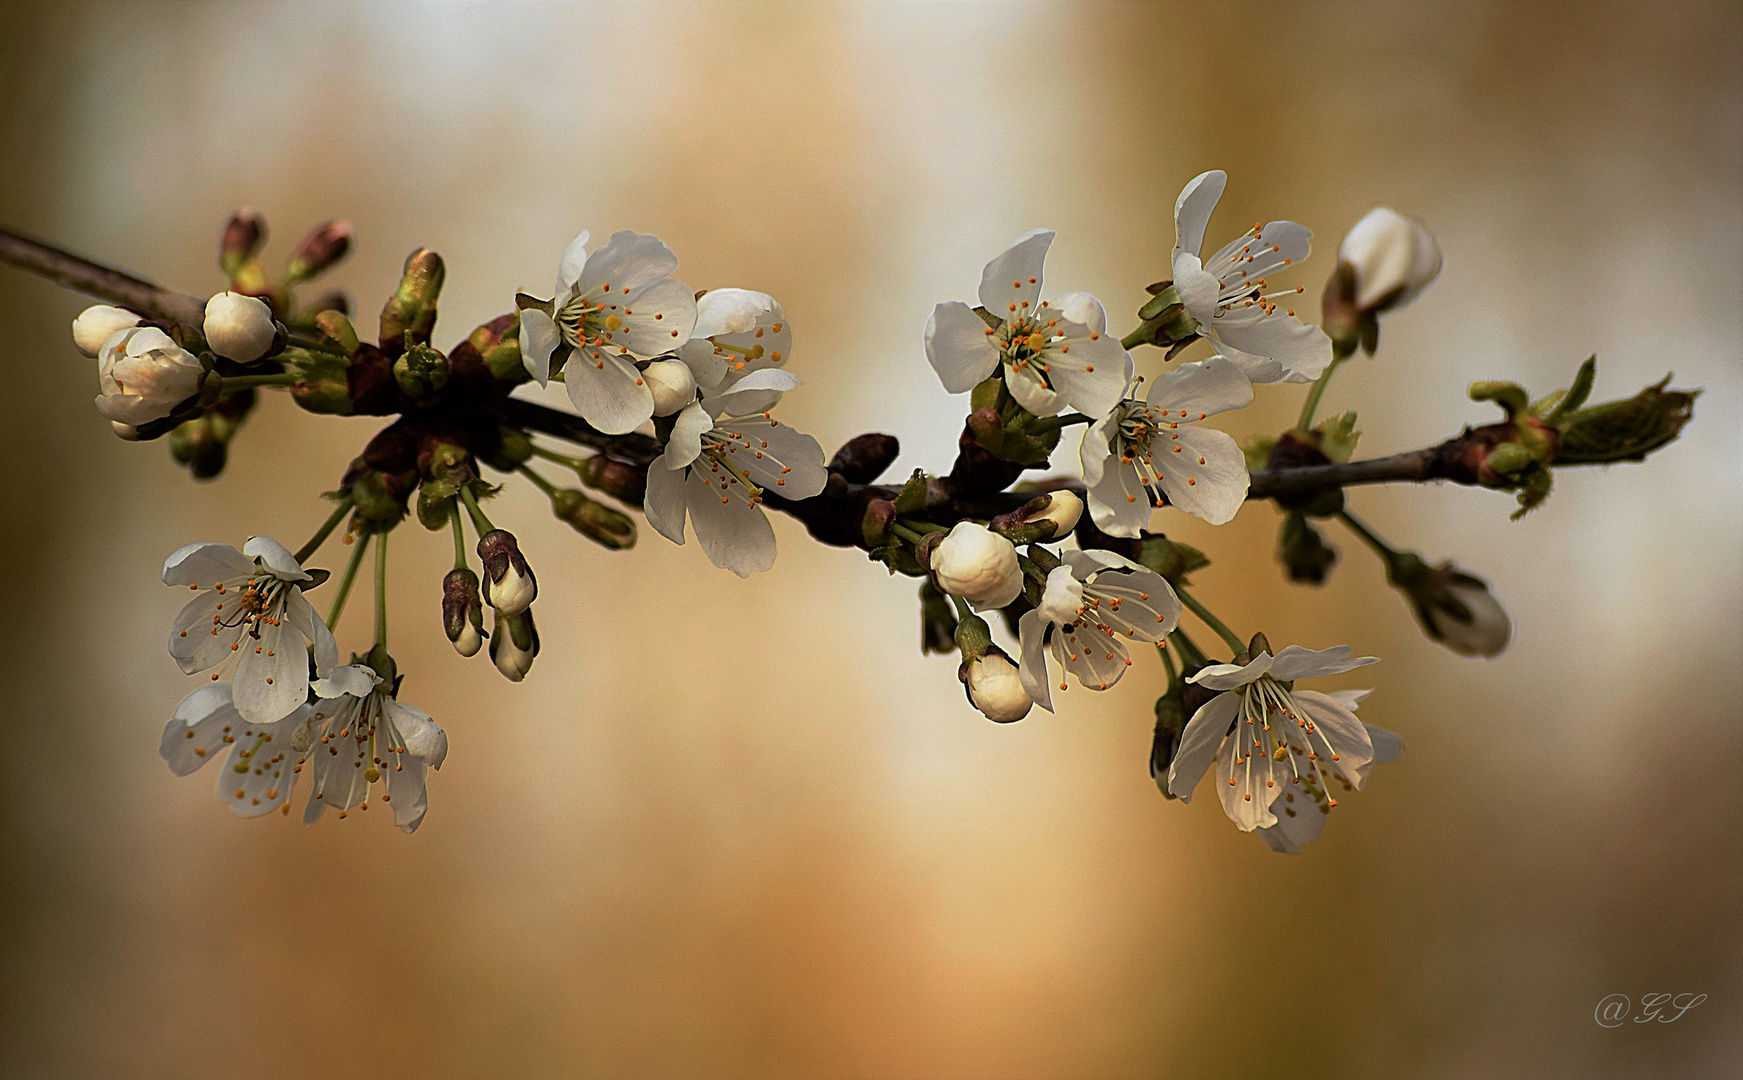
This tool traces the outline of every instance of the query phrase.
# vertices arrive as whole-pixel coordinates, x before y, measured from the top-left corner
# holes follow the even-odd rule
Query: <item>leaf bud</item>
[[[87,357],[96,358],[110,338],[118,332],[138,326],[142,320],[141,315],[115,306],[98,304],[88,307],[73,321],[72,330],[75,346]]]
[[[404,393],[415,400],[428,399],[440,392],[447,385],[449,373],[448,360],[443,354],[421,341],[416,340],[409,330],[406,335],[405,350],[394,361],[392,368],[395,381]]]
[[[251,363],[274,351],[274,345],[282,345],[281,332],[269,305],[255,297],[227,291],[213,295],[206,303],[203,330],[207,343],[215,354],[243,364]]]
[[[632,547],[638,535],[634,521],[627,515],[590,498],[577,489],[557,489],[551,496],[553,514],[580,533],[609,549],[620,550]]]
[[[528,673],[539,650],[539,640],[530,609],[513,616],[505,616],[499,611],[496,615],[490,640],[490,657],[500,672],[511,681],[520,683]]]
[[[989,645],[981,654],[971,659],[966,656],[960,665],[958,673],[970,703],[995,723],[1012,723],[1025,717],[1033,706],[1032,698],[1022,684],[1017,666],[1004,651],[995,645]]]
[[[228,278],[235,280],[247,265],[254,261],[266,239],[267,233],[265,218],[258,211],[244,206],[233,213],[221,232],[219,247],[219,266]]]
[[[952,605],[943,593],[928,579],[922,582],[919,592],[921,607],[921,639],[922,653],[943,655],[956,651],[956,640],[957,621]]]
[[[437,303],[445,276],[445,268],[440,255],[428,249],[419,247],[406,258],[399,287],[383,308],[380,318],[379,346],[391,357],[396,357],[404,350],[407,340],[428,343],[437,315]]]
[[[513,533],[500,529],[494,529],[480,538],[476,550],[483,561],[485,572],[482,582],[484,599],[502,616],[514,616],[525,612],[537,595],[536,580],[530,567],[522,555]]]
[[[1667,390],[1670,375],[1631,398],[1577,409],[1561,418],[1559,444],[1554,458],[1557,465],[1590,464],[1641,459],[1675,439],[1692,416],[1694,402],[1700,391]]]
[[[443,582],[442,608],[445,634],[462,657],[471,657],[481,649],[483,638],[482,606],[477,575],[468,568],[458,567],[448,572]]]
[[[315,227],[301,240],[291,257],[286,272],[286,284],[292,284],[310,279],[326,271],[348,255],[353,231],[350,223],[339,220],[329,220]]]
[[[329,308],[319,312],[314,319],[315,326],[322,336],[322,340],[349,354],[356,352],[362,342],[353,324],[345,312],[334,308]]]
[[[899,442],[895,436],[878,433],[864,433],[846,442],[836,451],[829,464],[829,471],[837,473],[850,483],[872,484],[893,462],[900,453]]]
[[[893,502],[886,499],[872,499],[867,502],[861,522],[861,539],[868,550],[884,547],[892,542],[893,532],[892,527],[897,516]]]

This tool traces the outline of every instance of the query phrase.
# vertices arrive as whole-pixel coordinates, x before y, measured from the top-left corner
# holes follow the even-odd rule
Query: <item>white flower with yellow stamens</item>
[[[214,668],[213,682],[234,666],[233,700],[236,710],[252,724],[268,724],[287,716],[305,702],[309,685],[307,641],[313,645],[318,675],[337,663],[337,648],[331,633],[303,596],[300,586],[313,580],[287,549],[268,537],[251,537],[242,552],[223,544],[199,543],[184,546],[164,561],[163,583],[203,592],[185,605],[175,619],[169,636],[169,651],[184,672],[191,674]]]
[[[1311,232],[1292,221],[1275,221],[1255,227],[1202,262],[1199,255],[1208,221],[1226,185],[1227,173],[1211,170],[1191,180],[1178,198],[1175,213],[1177,238],[1172,257],[1173,283],[1187,311],[1220,354],[1235,363],[1253,383],[1308,382],[1317,378],[1333,359],[1331,341],[1320,328],[1297,320],[1294,311],[1279,306],[1278,299],[1302,293],[1302,287],[1270,291],[1267,276],[1303,261],[1309,253]]]
[[[691,339],[678,350],[678,356],[690,368],[706,406],[716,413],[723,411],[716,399],[732,391],[736,384],[756,372],[782,367],[792,355],[792,329],[782,306],[766,293],[734,288],[710,290],[697,301],[698,315]],[[746,394],[731,401],[731,413],[746,414],[770,410],[778,401],[782,391],[771,389],[756,395]]]
[[[687,342],[696,321],[697,304],[689,287],[671,277],[679,262],[671,250],[653,235],[620,230],[606,247],[587,255],[585,248],[591,234],[583,232],[568,245],[559,267],[551,314],[532,306],[520,312],[520,348],[527,371],[543,386],[560,364],[569,396],[582,418],[605,433],[620,434],[632,431],[654,415],[654,398],[635,361],[671,352]]]
[[[1007,386],[1019,405],[1037,416],[1053,416],[1065,405],[1093,416],[1105,415],[1120,400],[1132,374],[1132,360],[1118,341],[1105,333],[1105,313],[1099,301],[1086,292],[1069,293],[1052,302],[1040,300],[1044,260],[1055,233],[1037,229],[1023,235],[984,268],[979,294],[982,308],[997,325],[993,325],[963,302],[937,304],[924,334],[928,358],[949,393],[966,392],[1004,366]]]
[[[1275,840],[1298,845],[1311,837],[1297,827],[1296,816],[1334,807],[1333,785],[1363,786],[1373,762],[1387,759],[1402,746],[1395,736],[1369,728],[1353,716],[1351,699],[1295,688],[1298,680],[1342,673],[1377,661],[1374,657],[1351,658],[1347,645],[1318,652],[1291,645],[1275,655],[1263,649],[1248,664],[1212,664],[1189,677],[1188,681],[1221,693],[1196,711],[1184,731],[1168,775],[1169,791],[1186,802],[1214,760],[1215,783],[1227,815],[1244,831],[1272,829],[1287,821]],[[1288,792],[1295,797],[1278,802]]]
[[[1277,825],[1256,830],[1258,834],[1273,850],[1283,853],[1298,854],[1323,832],[1329,812],[1337,801],[1323,785],[1304,780],[1300,785],[1292,784],[1285,788],[1282,799],[1272,805],[1278,820]],[[1400,759],[1404,748],[1402,740],[1394,732],[1363,724],[1374,750],[1372,759],[1356,769],[1358,780],[1364,783],[1375,762],[1391,762]],[[1331,693],[1327,696],[1353,714],[1371,690],[1349,690]],[[1345,792],[1353,790],[1353,786],[1339,777],[1335,781]]]
[[[312,789],[303,819],[311,825],[330,807],[343,818],[353,806],[366,809],[370,787],[378,781],[384,783],[383,802],[391,804],[397,826],[407,833],[417,830],[427,810],[426,770],[440,768],[449,746],[444,730],[421,710],[394,699],[392,688],[372,669],[360,664],[336,668],[313,686],[319,698],[308,719],[306,745],[300,748],[298,768],[306,761],[312,772]]]
[[[1065,552],[1063,565],[1054,568],[1048,575],[1039,606],[1021,617],[1019,624],[1022,681],[1035,703],[1051,711],[1051,682],[1047,659],[1050,652],[1055,663],[1090,689],[1104,690],[1117,683],[1131,663],[1125,641],[1160,642],[1177,627],[1182,605],[1164,577],[1126,558],[1103,549]],[[1058,687],[1066,690],[1062,673]]]
[[[795,501],[821,493],[828,476],[821,447],[815,439],[775,420],[767,413],[717,417],[700,401],[681,411],[661,457],[649,465],[644,508],[648,523],[676,544],[684,544],[686,515],[710,561],[743,577],[772,567],[776,546],[775,534],[761,506],[765,492]],[[771,369],[753,373],[736,382],[731,392],[711,400],[717,406],[731,403],[741,396],[786,391],[798,383],[788,372]]]
[[[1245,501],[1249,484],[1244,455],[1231,436],[1219,430],[1191,426],[1210,416],[1246,406],[1254,398],[1251,383],[1233,363],[1219,356],[1206,361],[1184,365],[1155,379],[1144,402],[1126,399],[1087,431],[1080,454],[1092,518],[1098,528],[1113,536],[1137,537],[1150,520],[1152,495],[1216,525],[1232,520]]]
[[[247,817],[262,815],[287,804],[300,758],[292,744],[313,711],[303,704],[281,719],[265,724],[250,723],[235,707],[230,681],[201,686],[181,702],[161,737],[160,754],[176,776],[187,776],[218,756],[227,744],[231,750],[217,780],[217,796],[239,815]]]

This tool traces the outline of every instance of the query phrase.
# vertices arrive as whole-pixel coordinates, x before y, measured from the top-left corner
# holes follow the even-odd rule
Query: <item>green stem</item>
[[[1182,667],[1189,663],[1195,666],[1204,666],[1210,662],[1209,658],[1193,641],[1184,629],[1178,628],[1169,635],[1175,641],[1182,654]]]
[[[1079,413],[1073,413],[1060,416],[1042,418],[1029,427],[1029,431],[1044,434],[1058,431],[1067,426],[1093,423],[1095,418]]]
[[[535,472],[523,463],[517,470],[533,482],[548,497],[553,497],[558,490],[556,486]]]
[[[892,523],[891,528],[892,533],[912,545],[916,546],[924,539],[922,534],[900,523]]]
[[[449,517],[455,552],[455,569],[466,569],[468,566],[460,506],[457,500],[451,507]]]
[[[376,535],[375,588],[375,646],[384,650],[387,646],[388,617],[387,594],[388,542],[389,532],[383,531]]]
[[[460,487],[459,496],[473,521],[474,527],[482,540],[483,535],[494,530],[494,526],[481,509],[469,485]]]
[[[371,534],[366,531],[357,536],[354,548],[343,572],[338,591],[326,620],[329,629],[334,628],[342,612],[359,569]]]
[[[1363,523],[1344,510],[1338,515],[1346,525],[1379,554],[1389,565],[1400,554]]]
[[[1304,403],[1296,425],[1297,429],[1304,432],[1311,430],[1312,424],[1324,394],[1338,368],[1353,352],[1353,346],[1348,348],[1336,346],[1332,361],[1312,386]]]
[[[329,536],[352,507],[352,499],[348,494],[341,499],[328,518],[310,540],[292,556],[300,565],[314,554]]]
[[[1245,649],[1245,644],[1232,630],[1185,590],[1176,585],[1175,590],[1184,605],[1216,633],[1236,654]]]
[[[534,455],[561,465],[579,473],[585,465],[585,459],[564,455],[538,446],[533,444],[532,451]]]
[[[966,600],[953,594],[946,593],[952,601],[958,613],[959,621],[977,617],[970,607]]]
[[[1142,324],[1120,340],[1122,347],[1129,351],[1149,342]]]
[[[293,385],[301,381],[301,376],[290,372],[268,374],[221,377],[220,393],[227,394],[258,387],[283,387]]]
[[[906,527],[920,533],[941,532],[949,531],[947,527],[933,523],[908,519],[902,519],[900,523]]]
[[[292,346],[306,350],[323,352],[332,355],[349,358],[350,354],[338,347],[324,340],[293,333],[286,335],[286,344]]]

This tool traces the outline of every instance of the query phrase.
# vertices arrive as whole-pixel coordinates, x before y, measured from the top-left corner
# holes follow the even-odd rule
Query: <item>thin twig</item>
[[[0,228],[0,259],[71,289],[105,300],[167,319],[197,325],[203,321],[205,301],[197,297],[161,288],[124,272],[78,256],[4,228]]]

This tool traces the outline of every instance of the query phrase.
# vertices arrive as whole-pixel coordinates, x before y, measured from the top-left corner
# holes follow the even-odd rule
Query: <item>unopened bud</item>
[[[98,411],[111,421],[137,426],[172,416],[182,404],[199,395],[206,382],[206,372],[199,360],[156,327],[137,327],[114,334],[103,346],[98,358],[100,396],[95,400]]]
[[[579,472],[580,481],[589,487],[611,496],[627,505],[640,506],[644,501],[647,481],[646,470],[602,453],[590,457]]]
[[[1421,223],[1383,206],[1369,212],[1350,230],[1339,247],[1339,261],[1349,265],[1355,271],[1354,305],[1361,311],[1378,313],[1404,306],[1415,300],[1439,275],[1444,261],[1437,241]]]
[[[653,397],[655,416],[668,416],[677,413],[695,400],[697,386],[690,368],[680,360],[656,360],[643,371],[643,378]]]
[[[957,627],[957,620],[952,605],[943,593],[929,580],[924,580],[919,591],[921,606],[921,641],[923,654],[949,654],[957,649],[955,637]]]
[[[405,517],[412,488],[416,482],[416,473],[409,474],[410,483],[404,483],[398,475],[385,473],[366,467],[351,475],[347,490],[352,499],[358,518],[373,525],[391,528]]]
[[[413,341],[428,343],[437,314],[437,303],[445,276],[445,268],[440,255],[428,249],[420,248],[410,254],[405,262],[401,282],[396,292],[385,305],[380,316],[379,346],[390,356],[398,356],[404,349],[408,332]]]
[[[221,232],[219,248],[219,265],[227,277],[234,279],[246,264],[254,260],[265,241],[267,233],[265,218],[253,208],[243,207],[233,213]]]
[[[125,441],[141,441],[141,431],[135,426],[112,421],[112,429],[117,436]]]
[[[618,550],[630,548],[634,545],[637,536],[635,523],[629,516],[588,497],[576,489],[558,489],[551,497],[554,515],[569,524],[577,531],[609,549]]]
[[[499,429],[499,440],[492,464],[503,471],[511,471],[528,461],[534,456],[534,445],[524,430],[504,427]]]
[[[479,539],[477,551],[484,564],[485,574],[482,581],[484,599],[502,616],[514,616],[525,612],[537,595],[536,578],[520,551],[513,533],[495,528]]]
[[[1279,536],[1277,556],[1293,581],[1316,585],[1322,584],[1337,559],[1337,552],[1324,542],[1318,530],[1301,513],[1291,513],[1285,517]]]
[[[294,283],[310,279],[326,271],[347,255],[351,244],[352,228],[348,221],[330,220],[315,227],[302,240],[291,257],[286,272],[287,283]]]
[[[1410,598],[1416,616],[1427,636],[1461,655],[1493,658],[1506,649],[1511,637],[1511,620],[1482,579],[1457,569],[1450,561],[1431,568],[1416,553],[1403,552],[1391,561],[1388,578]]]
[[[498,611],[490,639],[490,655],[494,664],[503,675],[514,682],[522,681],[529,671],[539,650],[539,642],[531,611],[524,611],[514,616],[505,616]]]
[[[188,466],[194,478],[205,480],[218,476],[227,462],[227,443],[215,429],[213,418],[208,415],[202,415],[178,425],[170,434],[169,443],[172,456],[176,461]]]
[[[1632,398],[1576,409],[1561,419],[1559,444],[1556,451],[1555,464],[1562,465],[1638,460],[1675,439],[1692,416],[1694,402],[1700,391],[1668,390],[1668,374],[1665,379],[1644,389]]]
[[[1186,724],[1190,717],[1186,709],[1185,694],[1188,684],[1178,678],[1170,691],[1157,699],[1154,708],[1156,720],[1150,757],[1150,770],[1153,779],[1166,799],[1178,798],[1168,788],[1168,774]]]
[[[975,659],[964,659],[959,668],[958,674],[970,702],[989,719],[998,723],[1012,723],[1026,716],[1033,704],[1031,696],[1022,684],[1017,666],[1002,649],[993,644]]]
[[[878,433],[866,433],[851,439],[837,450],[829,464],[829,471],[838,473],[850,483],[869,484],[874,482],[889,466],[899,454],[899,442],[895,436]]]
[[[324,340],[343,350],[347,354],[355,353],[361,344],[360,337],[345,311],[329,308],[319,312],[315,317],[314,321]]]
[[[1015,548],[1010,541],[975,522],[964,521],[956,524],[930,554],[930,565],[935,583],[945,592],[964,598],[976,611],[1004,607],[1016,599],[1023,589],[1023,574],[1018,562]]]
[[[214,353],[240,363],[250,363],[261,358],[273,347],[279,332],[270,305],[254,297],[227,291],[212,296],[206,304],[203,331],[208,344]]]
[[[408,344],[404,352],[394,361],[392,370],[396,382],[406,395],[414,399],[426,399],[440,392],[448,383],[449,369],[447,358],[430,346],[414,339],[407,333]]]
[[[1063,489],[1038,496],[1017,510],[994,518],[989,527],[1015,544],[1023,544],[1064,538],[1073,530],[1082,514],[1083,502],[1073,491]]]
[[[444,578],[442,605],[444,627],[447,637],[462,657],[470,657],[480,650],[483,639],[482,607],[477,576],[469,568],[455,568]]]
[[[72,332],[75,345],[87,357],[95,358],[113,335],[123,330],[138,326],[141,321],[141,316],[121,308],[108,305],[94,305],[85,309],[72,323]]]
[[[860,527],[862,541],[869,551],[892,544],[893,528],[897,515],[893,502],[887,499],[871,499],[866,504]]]

